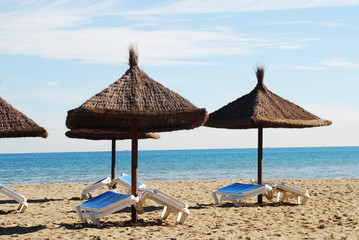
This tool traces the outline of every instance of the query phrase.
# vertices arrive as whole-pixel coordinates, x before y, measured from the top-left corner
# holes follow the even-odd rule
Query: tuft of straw
[[[134,46],[130,46],[129,49],[129,64],[130,68],[135,67],[133,66],[138,66],[138,54],[136,48]]]
[[[256,70],[256,74],[258,82],[259,85],[263,85],[264,74],[265,72],[265,67],[263,66],[257,66]]]

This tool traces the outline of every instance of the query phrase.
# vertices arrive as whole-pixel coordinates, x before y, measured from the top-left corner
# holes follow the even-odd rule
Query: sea
[[[217,179],[257,179],[257,148],[241,149],[209,149],[187,150],[162,150],[138,151],[138,165],[139,179],[143,181],[170,180],[194,180]],[[74,152],[40,153],[0,154],[0,183],[7,184],[42,183],[77,182],[93,182],[110,175],[111,169],[111,152],[101,151],[103,152]],[[359,147],[305,147],[301,148],[263,148],[263,179],[300,178],[359,178]],[[131,173],[131,151],[116,151],[116,173]]]

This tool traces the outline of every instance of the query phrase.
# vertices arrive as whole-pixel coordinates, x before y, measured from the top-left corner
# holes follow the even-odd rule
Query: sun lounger
[[[126,193],[129,194],[131,193],[131,186],[132,180],[130,176],[126,174],[122,173],[121,176],[114,179],[114,182],[122,186],[126,189]],[[140,192],[147,187],[146,186],[144,183],[140,182],[138,182],[138,189]]]
[[[164,206],[164,207],[159,219],[162,221],[162,220],[166,220],[170,214],[170,213],[174,213],[177,214],[177,218],[176,222],[180,224],[183,224],[190,213],[189,209],[187,204],[175,198],[164,192],[157,189],[143,189],[141,193],[140,194],[140,198],[141,204],[139,209],[138,210],[138,211],[141,215],[144,211],[142,207],[147,199],[153,200],[154,201]]]
[[[221,202],[225,200],[233,202],[234,206],[239,207],[239,202],[242,200],[263,194],[271,190],[273,188],[272,187],[268,185],[250,184],[238,183],[234,183],[232,184],[212,192],[212,195],[216,205],[220,204]]]
[[[301,204],[304,205],[310,197],[308,190],[305,189],[284,181],[267,181],[264,183],[271,185],[273,188],[272,193],[277,193],[277,197],[276,201],[279,202],[279,201],[283,202],[288,200],[290,198],[295,198],[297,203],[297,204]]]
[[[116,177],[112,182],[110,177],[109,177],[104,178],[94,183],[87,187],[82,191],[81,195],[83,199],[87,199],[92,197],[91,192],[95,190],[104,186],[107,186],[110,191],[116,183],[124,187],[127,194],[131,194],[131,178],[130,176],[123,173],[122,173],[120,177]],[[138,182],[138,190],[141,191],[141,190],[146,188],[146,185],[141,182]]]
[[[92,198],[91,192],[95,190],[96,189],[100,188],[107,185],[108,189],[111,189],[111,179],[110,177],[106,177],[92,184],[84,189],[81,194],[82,198],[85,199]]]
[[[21,213],[25,211],[28,206],[27,200],[24,196],[17,192],[4,185],[0,184],[0,192],[12,199],[18,202],[19,204],[16,210]]]
[[[99,219],[105,216],[123,209],[132,205],[134,205],[137,209],[139,201],[139,198],[132,195],[127,194],[123,194],[117,193],[113,191],[108,191],[95,197],[90,199],[76,207],[76,211],[79,217],[82,222],[87,222],[90,220],[99,227],[101,226]]]

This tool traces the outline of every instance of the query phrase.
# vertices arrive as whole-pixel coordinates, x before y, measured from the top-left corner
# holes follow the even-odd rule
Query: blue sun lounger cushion
[[[127,194],[123,194],[117,193],[113,191],[108,191],[88,200],[81,204],[76,207],[76,211],[79,217],[82,222],[88,222],[89,219],[96,225],[100,228],[100,223],[99,219],[105,216],[123,209],[132,205],[134,205],[137,209],[137,203],[139,202],[139,198],[132,195]]]
[[[130,176],[126,174],[122,173],[121,176],[114,179],[115,183],[116,183],[122,186],[126,189],[126,193],[129,194],[131,193],[131,188],[132,180],[131,176]],[[143,183],[138,181],[138,190],[141,191],[146,188],[146,185]]]
[[[19,204],[16,210],[21,213],[25,211],[28,206],[27,199],[21,194],[15,191],[4,185],[0,184],[0,192],[12,199],[18,202]]]
[[[104,186],[107,186],[109,190],[110,189],[111,189],[112,184],[111,183],[111,179],[110,177],[106,177],[92,184],[84,189],[83,190],[81,194],[81,195],[83,199],[87,199],[92,197],[91,192],[95,190]]]
[[[239,202],[242,200],[256,196],[267,192],[271,190],[273,188],[272,187],[268,185],[250,184],[238,183],[234,183],[232,184],[212,192],[212,195],[216,204],[220,204],[223,200],[232,201],[235,206],[239,208]]]

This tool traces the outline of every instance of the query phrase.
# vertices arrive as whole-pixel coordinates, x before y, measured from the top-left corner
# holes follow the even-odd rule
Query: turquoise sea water
[[[139,151],[139,178],[144,181],[149,180],[187,180],[210,179],[257,179],[257,149],[210,149],[206,150],[173,150]],[[68,152],[66,153],[40,153],[18,154],[0,154],[0,183],[5,184],[36,183],[65,182],[80,182],[95,181],[110,174],[111,158],[111,152]],[[283,178],[359,178],[359,147],[314,147],[312,148],[267,148],[263,150],[263,175],[264,179]],[[117,151],[117,173],[130,173],[131,151]]]

